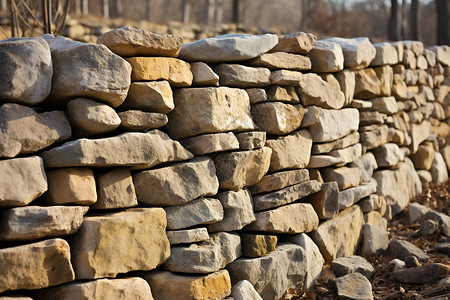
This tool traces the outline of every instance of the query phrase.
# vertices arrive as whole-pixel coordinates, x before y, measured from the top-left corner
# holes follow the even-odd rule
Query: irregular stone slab
[[[388,247],[389,243],[389,239],[387,231],[380,228],[380,227],[369,224],[365,224],[362,230],[363,236],[361,250],[361,255],[381,255]]]
[[[330,156],[340,159],[342,161],[339,163],[335,165],[339,166],[342,166],[348,163],[350,163],[361,157],[362,153],[362,147],[360,143],[353,145],[343,149],[334,150],[329,153]]]
[[[363,212],[364,213],[368,213],[372,211],[375,211],[380,212],[381,216],[385,214],[381,212],[386,209],[385,208],[385,201],[384,197],[380,196],[376,194],[372,194],[358,202],[358,204]]]
[[[311,63],[310,59],[306,56],[299,55],[283,52],[274,52],[272,53],[264,53],[249,62],[248,64],[254,66],[266,67],[272,70],[277,69],[284,69],[298,71],[302,71],[311,69]]]
[[[219,86],[219,76],[206,64],[202,62],[195,62],[190,64],[191,68],[191,71],[193,75],[193,80],[192,85],[195,86]]]
[[[277,101],[291,103],[291,104],[300,103],[300,99],[298,95],[297,94],[295,87],[291,86],[284,87],[276,85],[273,85],[266,89],[267,99],[269,101]]]
[[[52,89],[50,96],[52,102],[59,103],[64,102],[70,99],[81,97],[91,98],[114,107],[119,106],[125,99],[130,85],[131,67],[125,60],[113,53],[105,45],[91,44],[86,44],[69,40],[61,36],[55,37],[47,34],[43,36],[49,45],[51,51],[53,67]]]
[[[345,99],[344,106],[347,106],[351,104],[353,100],[356,83],[356,79],[355,72],[350,70],[344,70],[342,71],[334,74],[334,75],[338,81],[340,86],[340,90],[344,93]]]
[[[106,299],[147,299],[152,300],[154,299],[151,292],[150,287],[146,281],[139,277],[129,277],[131,278],[111,279],[100,279],[93,281],[71,283],[37,292],[37,299],[60,300],[78,299],[83,300]]]
[[[245,88],[264,87],[270,85],[269,75],[270,77],[270,70],[266,68],[256,67],[250,67],[237,64],[220,64],[212,68],[214,72],[218,74],[219,78],[219,82],[221,86],[227,86],[232,87]]]
[[[381,93],[381,83],[374,69],[370,68],[366,69],[355,71],[355,77],[356,83],[354,96],[359,99],[368,99],[379,96]]]
[[[317,228],[319,221],[318,217],[310,203],[295,203],[276,208],[272,210],[261,212],[255,214],[256,221],[244,228],[247,230],[260,231],[277,234],[277,233],[288,234],[293,234],[313,231]]]
[[[130,171],[124,168],[117,168],[96,176],[97,198],[97,202],[89,207],[93,209],[112,209],[132,207],[138,205],[135,189]]]
[[[250,101],[251,104],[256,103],[263,102],[267,101],[267,95],[265,89],[259,88],[248,88],[250,89],[246,89],[246,91],[249,97]]]
[[[53,70],[50,50],[47,43],[41,38],[10,38],[0,42],[0,65],[2,65],[2,73],[0,76],[0,102],[6,103],[7,102],[19,103],[27,105],[35,105],[40,103],[45,100],[50,93]]]
[[[387,125],[383,124],[384,125],[379,125],[368,127],[360,127],[360,141],[363,148],[363,152],[376,148],[388,142],[388,137],[389,129]]]
[[[320,191],[308,197],[308,202],[312,205],[318,216],[320,220],[326,219],[330,219],[334,217],[338,214],[339,210],[339,190],[338,186],[336,182],[328,182],[326,183],[322,183],[322,187]]]
[[[384,124],[385,120],[386,120],[387,116],[386,114],[382,114],[377,111],[360,111],[360,125],[363,126],[375,124]],[[371,107],[372,109],[372,104]]]
[[[407,257],[412,256],[416,256],[420,262],[428,261],[429,257],[424,251],[413,244],[404,240],[394,239],[391,240],[387,249],[386,254],[391,257],[400,259],[404,261]]]
[[[183,45],[179,57],[184,60],[189,61],[201,61],[207,63],[229,62],[233,62],[249,60],[257,57],[261,54],[266,52],[273,48],[278,42],[278,37],[273,34],[254,35],[234,34],[229,34],[210,38],[204,39],[191,43]]]
[[[434,159],[430,170],[432,177],[433,182],[435,183],[439,183],[446,182],[449,178],[446,164],[443,157],[440,153],[436,151],[434,155]]]
[[[260,294],[263,299],[280,299],[289,287],[294,287],[303,288],[306,271],[306,261],[305,252],[302,247],[293,244],[283,243],[278,246],[274,251],[262,257],[256,258],[239,258],[227,266],[232,282],[236,283],[242,280],[248,280],[254,286],[256,291]]]
[[[437,62],[445,66],[450,66],[450,54],[449,56],[450,51],[450,47],[449,47],[445,45],[441,45],[443,46],[433,46],[429,48],[427,48],[435,53],[436,53],[436,58]]]
[[[301,106],[295,106],[279,102],[267,102],[263,103],[253,104],[251,108],[252,117],[257,128],[270,134],[275,135],[284,135],[296,130],[300,126],[304,113]]]
[[[321,174],[325,182],[329,182],[334,181],[338,183],[339,190],[343,190],[348,188],[355,187],[359,185],[361,180],[361,172],[359,168],[339,167],[341,168],[326,168],[321,170]]]
[[[372,109],[384,114],[390,115],[394,114],[398,112],[398,106],[395,98],[393,97],[381,97],[377,98],[370,99],[371,103],[372,101]]]
[[[223,207],[224,213],[223,219],[215,223],[209,225],[208,228],[209,232],[214,232],[223,231],[227,232],[236,231],[241,229],[255,220],[255,217],[253,211],[253,204],[252,199],[250,193],[246,188],[237,192],[231,191],[224,192],[217,194],[216,198],[217,197],[221,203]]]
[[[392,273],[393,278],[397,281],[402,283],[415,284],[424,284],[450,274],[450,267],[446,265],[439,263],[430,263],[430,264],[418,267],[408,268],[400,270],[397,270]]]
[[[75,204],[76,205],[89,205],[93,204],[97,201],[96,182],[95,184],[94,174],[92,170],[88,168],[64,168],[47,172],[49,191],[46,195],[45,199],[48,204],[53,205]]]
[[[450,243],[448,242],[445,242],[441,243],[435,243],[433,246],[432,251],[433,251],[445,254],[449,254],[450,252]]]
[[[236,136],[231,132],[226,133],[208,134],[201,135],[194,137],[181,140],[180,143],[187,149],[195,155],[202,155],[217,152],[233,150],[236,150],[240,148],[239,142]]]
[[[220,201],[216,199],[199,198],[184,204],[176,206],[166,207],[165,208],[167,220],[167,228],[170,230],[175,230],[182,229],[197,225],[214,223],[222,220],[224,216],[224,210]]]
[[[146,131],[152,129],[156,129],[161,127],[167,124],[168,120],[167,115],[159,113],[144,112],[137,110],[127,110],[129,111],[119,112],[118,115],[121,121],[120,127],[126,131]]]
[[[214,157],[214,161],[216,168],[217,176],[219,180],[219,185],[221,189],[238,191],[244,187],[253,185],[261,180],[262,177],[266,174],[269,169],[270,159],[272,152],[271,148],[265,147],[259,149],[247,151],[241,151],[219,154]]]
[[[214,133],[225,132],[235,130],[242,131],[255,129],[250,112],[250,102],[247,93],[243,90],[224,87],[213,88],[193,88],[176,90],[174,97],[176,107],[169,115],[169,122],[166,126],[171,136],[177,139],[180,139],[207,133]]]
[[[266,132],[260,131],[253,131],[249,132],[245,132],[237,134],[236,133],[236,137],[239,143],[239,149],[244,150],[251,150],[261,148],[265,145],[266,141]]]
[[[321,183],[315,180],[311,180],[285,188],[281,190],[269,193],[262,195],[254,196],[253,199],[254,208],[255,212],[258,212],[278,207],[294,202],[303,198],[311,194],[318,192],[321,188]]]
[[[40,113],[36,112],[31,108],[17,104],[7,103],[0,106],[0,130],[2,133],[0,136],[0,157],[6,157],[11,158],[21,154],[27,154],[36,152],[58,142],[66,140],[71,137],[71,129],[70,124],[62,111],[55,111]]]
[[[278,44],[274,48],[269,51],[272,52],[282,52],[302,54],[307,54],[312,48],[316,42],[317,39],[315,35],[310,33],[298,32],[296,33],[288,34],[278,39]]]
[[[353,273],[336,279],[336,283],[337,293],[340,299],[369,300],[373,300],[372,290],[372,286],[370,282],[367,278],[362,275],[358,273]]]
[[[98,216],[85,217],[82,225],[71,241],[72,257],[77,280],[107,277],[114,277],[118,274],[138,270],[151,270],[164,262],[170,256],[170,246],[165,233],[166,227],[166,220],[164,210],[160,208],[132,208],[127,210]]]
[[[120,109],[133,109],[166,114],[174,109],[173,95],[172,90],[168,81],[162,80],[164,81],[140,82],[133,82],[130,87],[127,97],[124,102],[120,107]]]
[[[210,238],[207,230],[204,226],[200,228],[188,229],[182,230],[170,231],[166,231],[167,237],[171,245],[178,244],[187,244],[199,242],[208,240]]]
[[[363,214],[359,206],[355,205],[339,213],[339,215],[323,223],[312,233],[311,237],[317,245],[326,261],[331,261],[338,257],[343,257],[350,256],[355,254],[359,243],[360,233],[361,229],[364,224]]]
[[[369,182],[365,183],[361,183],[361,185],[356,187],[351,188],[341,191],[339,195],[339,210],[341,210],[349,207],[360,200],[364,198],[377,191],[377,182],[372,178]]]
[[[114,30],[103,33],[97,40],[97,44],[102,44],[109,48],[113,52],[123,57],[142,56],[163,56],[176,57],[178,54],[183,44],[183,38],[179,36],[166,34],[158,34],[145,30],[125,26]]]
[[[263,300],[250,282],[246,280],[242,280],[235,284],[232,289],[231,297],[230,298],[234,300],[244,300],[248,299],[259,300]]]
[[[391,143],[387,143],[373,150],[377,163],[378,167],[393,167],[397,166],[400,162],[404,160],[404,154],[400,149],[397,144]]]
[[[197,274],[193,275],[185,275],[162,270],[149,272],[144,274],[143,277],[150,285],[153,294],[155,299],[166,300],[178,299],[183,300],[200,299],[198,300],[217,299],[222,299],[229,295],[231,291],[231,280],[227,270],[222,270],[206,275],[201,275]]]
[[[105,104],[103,104],[93,100],[82,98],[78,98],[67,102],[67,115],[71,125],[73,126],[77,135],[82,136],[91,136],[109,132],[114,130],[121,124],[121,120],[113,108]]]
[[[296,86],[301,79],[303,75],[303,74],[297,71],[283,70],[275,70],[277,71],[272,71],[270,77],[270,81],[272,85],[289,86]]]
[[[380,96],[391,96],[393,82],[393,78],[394,76],[392,67],[388,66],[381,66],[383,67],[378,67],[374,68],[375,73],[376,73],[378,78],[380,81]]]
[[[307,169],[300,169],[296,170],[284,171],[266,175],[257,183],[249,187],[249,189],[252,195],[264,193],[282,189],[286,187],[295,185],[309,180],[309,173]]]
[[[177,142],[172,140],[164,133],[158,130],[153,130],[146,133],[126,133],[114,137],[98,139],[79,139],[54,148],[41,154],[47,168],[78,166],[112,167],[117,166],[125,166],[135,168],[149,168],[164,163],[173,162],[190,159],[194,156],[185,149]]]
[[[325,143],[315,143],[312,145],[311,152],[313,154],[323,154],[328,153],[334,150],[343,149],[358,143],[360,134],[356,131],[355,131],[344,137],[337,140]]]
[[[417,65],[417,59],[413,51],[409,49],[405,48],[404,51],[403,61],[402,62],[405,67],[412,70],[416,69]]]
[[[335,72],[343,70],[344,66],[344,57],[342,49],[340,45],[333,42],[329,42],[325,40],[318,40],[314,45],[310,52],[308,53],[308,57],[311,59],[312,65],[311,71],[320,73],[323,72]]]
[[[170,206],[183,204],[200,197],[207,196],[212,196],[217,193],[219,186],[218,178],[215,175],[216,169],[212,160],[207,157],[197,157],[190,161],[162,168],[142,171],[133,175],[133,180],[135,187],[138,201],[147,205],[154,206]]]
[[[76,232],[83,222],[83,216],[87,211],[89,207],[74,206],[70,207],[62,206],[40,207],[38,206],[26,206],[28,207],[11,208],[2,212],[0,226],[0,240],[7,241],[20,241],[33,240],[41,238],[55,237],[59,236],[72,234]]]
[[[175,246],[171,247],[171,255],[168,261],[162,266],[167,270],[175,272],[190,273],[211,273],[219,271],[242,255],[241,241],[239,235],[235,234],[220,232],[222,233],[210,234],[210,240],[197,244],[193,244],[185,246]]]
[[[343,165],[343,159],[339,157],[335,157],[328,155],[311,155],[308,165],[306,167],[310,169],[313,168],[321,168],[341,164],[339,165]]]
[[[372,279],[371,278],[374,272],[374,268],[371,263],[370,263],[364,258],[360,256],[351,256],[347,257],[343,257],[337,258],[331,262],[331,267],[334,273],[337,277],[341,277],[348,274],[354,273],[358,273],[364,276],[368,279]]]
[[[304,74],[299,82],[298,91],[299,95],[301,95],[302,103],[305,106],[309,106],[313,105],[318,106],[324,108],[335,109],[339,109],[343,107],[345,102],[345,97],[343,93],[322,79],[317,75],[313,73]]]
[[[66,241],[59,239],[51,239],[35,243],[13,247],[0,249],[0,261],[3,267],[0,270],[0,292],[23,289],[38,289],[60,284],[74,280],[75,276],[70,259],[71,255],[69,246]]]
[[[278,240],[277,236],[271,235],[247,234],[241,234],[242,252],[243,256],[250,257],[260,257],[265,255],[275,250]]]
[[[329,38],[324,40],[339,44],[342,48],[344,56],[344,63],[345,67],[352,69],[362,69],[367,67],[372,61],[376,56],[376,50],[367,37],[353,38],[342,38],[336,37],[334,38]]]
[[[359,110],[351,108],[345,108],[347,109],[333,110],[323,109],[318,112],[317,118],[318,122],[314,124],[310,127],[310,130],[314,143],[323,142],[328,142],[336,140],[341,138],[358,129],[359,119]]]
[[[276,171],[286,169],[290,169],[305,168],[309,162],[312,143],[311,134],[306,130],[301,130],[293,134],[278,138],[274,140],[266,140],[266,146],[272,149],[272,155],[270,161],[270,171]]]
[[[28,204],[48,190],[47,179],[42,159],[36,156],[31,157],[10,159],[6,160],[0,160],[0,168],[1,172],[0,181],[0,207],[9,207],[24,206]]]
[[[411,126],[409,132],[408,132],[411,137],[412,141],[410,147],[411,153],[416,153],[420,144],[427,139],[430,134],[431,130],[431,123],[428,121],[423,121],[422,123],[418,124],[411,124]]]
[[[407,206],[410,200],[422,192],[422,186],[419,178],[412,164],[409,159],[405,159],[405,163],[401,163],[397,169],[393,170],[385,170],[375,171],[373,176],[378,183],[377,194],[385,197],[387,202],[390,203],[393,215],[397,214]]]
[[[450,237],[450,217],[443,213],[439,213],[439,212],[432,210],[428,210],[423,217],[424,220],[434,220],[438,222],[440,226],[440,230],[443,235],[447,237]]]
[[[423,217],[430,209],[429,207],[422,205],[416,202],[415,202],[408,204],[409,223],[411,224],[415,223]]]
[[[168,81],[171,86],[176,87],[184,87],[192,85],[193,77],[189,64],[183,61],[175,58],[165,57],[133,57],[125,59],[132,66],[131,79],[133,81],[143,81],[164,80]]]
[[[393,65],[398,63],[399,62],[399,58],[398,53],[395,47],[395,46],[390,43],[386,42],[380,42],[382,43],[377,43],[373,44],[376,50],[376,55],[374,59],[371,63],[372,64],[369,65],[374,66]]]

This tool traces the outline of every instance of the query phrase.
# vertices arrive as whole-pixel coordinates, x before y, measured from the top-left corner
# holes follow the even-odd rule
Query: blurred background
[[[99,35],[106,31],[126,25],[150,30],[159,33],[171,33],[183,36],[187,42],[207,37],[234,32],[257,34],[269,32],[283,34],[301,31],[314,33],[320,38],[332,36],[348,37],[367,36],[374,42],[389,40],[403,40],[410,39],[423,41],[426,45],[441,44],[449,44],[449,30],[450,0],[0,0],[0,39],[16,36],[39,36],[46,32],[56,35],[62,34],[81,41],[94,43]]]

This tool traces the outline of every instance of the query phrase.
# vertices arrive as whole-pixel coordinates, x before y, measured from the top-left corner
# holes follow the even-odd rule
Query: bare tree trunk
[[[420,24],[421,20],[421,13],[420,4],[418,0],[412,0],[411,3],[410,20],[412,40],[420,40],[422,39],[421,32],[421,28]]]
[[[241,15],[241,7],[242,1],[238,0],[233,0],[232,5],[232,21],[234,24],[238,24],[240,23]]]
[[[146,20],[149,21],[150,21],[151,17],[150,19],[151,13],[151,0],[146,0],[145,3],[146,5],[145,6]]]
[[[18,16],[17,7],[15,3],[15,0],[9,0],[10,13],[11,19],[11,37],[20,37],[20,29],[18,20]]]
[[[206,4],[206,25],[211,26],[212,26],[213,22],[215,7],[214,8],[215,1],[213,0],[205,0],[207,1]]]
[[[220,32],[222,30],[223,18],[223,0],[216,0],[216,25],[215,23],[216,30]]]
[[[388,38],[391,40],[396,41],[400,39],[400,33],[401,23],[400,12],[398,8],[398,1],[396,0],[391,0],[391,11],[389,23],[388,28]]]
[[[81,13],[81,1],[79,0],[75,0],[74,7],[75,14],[80,15]]]
[[[52,34],[52,0],[42,0],[41,2],[42,6],[43,26],[44,33]]]
[[[312,0],[300,0],[301,19],[300,20],[300,31],[304,30],[307,23],[307,18],[310,11],[311,5]]]
[[[102,13],[104,18],[108,19],[109,17],[109,0],[102,0]]]
[[[7,9],[7,0],[0,0],[0,10],[2,11],[6,11]]]
[[[122,0],[115,0],[114,3],[114,17],[117,18],[122,16],[123,12],[123,5]]]
[[[182,20],[185,25],[187,25],[190,23],[191,9],[191,0],[183,0],[183,8],[182,6],[183,13],[183,17],[182,15],[183,20]]]
[[[437,16],[437,44],[440,45],[449,45],[450,43],[449,28],[449,23],[448,0],[436,0]]]
[[[407,11],[407,1],[405,0],[402,1],[401,14],[401,39],[404,40],[408,39],[409,34],[408,30],[407,21],[407,15],[406,17]]]
[[[80,0],[82,1],[81,5],[82,3],[82,14],[85,15],[89,14],[89,0]]]

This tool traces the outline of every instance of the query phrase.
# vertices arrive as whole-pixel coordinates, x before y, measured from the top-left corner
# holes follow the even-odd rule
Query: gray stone
[[[261,297],[250,282],[246,280],[241,280],[233,286],[231,295],[230,295],[233,300],[264,300]]]
[[[408,204],[409,222],[411,224],[415,223],[418,221],[429,211],[430,211],[430,208],[426,206],[420,204],[416,202],[415,202]]]
[[[245,132],[237,134],[236,133],[236,137],[239,143],[239,149],[244,150],[251,150],[261,148],[265,146],[266,140],[266,132],[260,131],[253,131],[249,132]]]
[[[195,155],[202,155],[217,152],[233,150],[236,150],[240,148],[239,142],[236,136],[231,132],[226,133],[206,134],[194,137],[181,140],[180,143],[188,150]]]
[[[430,264],[418,267],[410,268],[395,271],[391,274],[395,280],[402,283],[415,284],[424,284],[435,280],[441,277],[450,275],[450,266],[439,263],[430,263]]]
[[[338,214],[339,210],[339,190],[338,186],[336,182],[326,182],[328,183],[323,183],[320,191],[308,197],[308,202],[311,203],[314,209],[318,215],[319,219],[323,220],[324,219],[330,219],[334,217]]]
[[[349,207],[360,200],[364,198],[377,191],[377,182],[372,178],[369,182],[365,183],[361,183],[361,185],[341,191],[339,194],[339,210],[341,210]]]
[[[422,262],[426,261],[430,258],[424,251],[413,244],[404,240],[395,239],[391,240],[387,249],[386,254],[390,257],[394,258],[398,258],[404,261],[407,257],[411,256],[415,256]]]
[[[446,287],[446,288],[450,287],[450,276],[447,276],[445,277],[438,282],[439,287],[441,285]]]
[[[420,264],[418,260],[415,256],[410,256],[405,259],[405,266],[406,268],[419,267],[420,265]]]
[[[173,93],[168,81],[162,80],[164,81],[138,82],[133,82],[130,86],[127,97],[119,109],[135,109],[149,112],[164,113],[164,114],[168,113],[174,109]]]
[[[318,40],[314,45],[310,52],[308,53],[308,57],[311,59],[312,65],[311,71],[316,72],[335,72],[343,70],[344,66],[344,57],[342,49],[340,45],[333,42],[329,42],[325,40]]]
[[[339,299],[369,300],[373,300],[372,290],[372,286],[370,282],[367,278],[362,275],[358,273],[353,273],[336,279],[336,284],[337,292],[339,296]]]
[[[252,195],[264,193],[282,189],[286,187],[295,185],[309,180],[309,173],[307,169],[300,169],[296,170],[284,171],[266,175],[257,183],[249,187],[249,189]]]
[[[306,56],[293,54],[284,52],[273,52],[271,53],[264,53],[247,63],[252,66],[256,66],[265,67],[271,69],[283,69],[299,71],[311,70],[311,63],[310,59]]]
[[[183,45],[179,57],[184,60],[189,61],[200,61],[208,63],[231,62],[243,61],[255,58],[273,48],[278,42],[278,37],[273,34],[255,35],[233,34],[229,34],[227,35],[219,36],[200,40],[195,42]]]
[[[294,131],[300,126],[304,113],[302,107],[279,102],[267,102],[261,103],[253,104],[251,110],[252,117],[257,129],[261,130],[273,135],[284,135]]]
[[[312,146],[311,153],[314,154],[325,154],[335,150],[346,148],[353,145],[358,143],[360,134],[356,131],[355,131],[346,136],[334,141],[323,143],[314,143]]]
[[[387,143],[373,150],[377,163],[378,167],[382,168],[385,167],[394,167],[404,160],[404,154],[400,149],[397,144],[393,143]]]
[[[358,167],[361,171],[361,181],[364,182],[369,182],[372,177],[373,173],[374,170],[378,168],[378,166],[375,157],[372,152],[368,152],[356,160],[352,162],[349,166],[352,167]]]
[[[156,129],[162,127],[167,124],[168,120],[167,115],[159,113],[145,112],[137,110],[127,110],[129,111],[119,112],[118,115],[121,120],[120,127],[121,128],[126,131],[147,131],[152,129]]]
[[[367,37],[353,38],[329,38],[324,40],[326,41],[333,42],[339,44],[342,48],[343,53],[344,57],[344,66],[348,68],[355,69],[362,69],[367,67],[373,60],[376,56],[376,50]]]
[[[377,226],[371,225],[366,223],[363,227],[363,234],[361,250],[361,255],[379,255],[383,253],[387,249],[389,244],[389,240],[388,233],[384,230]]]
[[[374,272],[374,268],[371,263],[370,263],[364,258],[360,256],[351,256],[347,257],[341,257],[336,259],[331,262],[331,267],[335,275],[338,277],[344,276],[348,274],[354,273],[358,273],[365,276],[366,278],[370,280]]]
[[[190,64],[191,68],[191,71],[193,75],[193,80],[192,85],[195,86],[219,86],[219,76],[206,64],[202,62],[195,62]]]
[[[205,241],[209,239],[210,238],[208,232],[207,228],[203,227],[199,227],[201,228],[188,229],[172,231],[167,231],[166,234],[169,241],[171,245],[180,244],[187,244]]]
[[[437,152],[435,152],[434,159],[430,170],[432,177],[433,183],[439,183],[446,182],[449,178],[446,164],[441,153]]]
[[[302,76],[298,86],[298,92],[301,97],[302,103],[305,106],[309,106],[313,105],[329,109],[339,109],[343,107],[345,103],[345,96],[341,91],[322,79],[317,75],[313,73],[309,73]]]
[[[321,109],[317,117],[318,122],[314,124],[310,128],[310,130],[314,143],[321,142],[327,142],[336,140],[341,138],[358,129],[359,119],[359,113],[357,109],[350,108],[346,109],[336,110],[331,110]]]
[[[240,88],[246,88],[265,87],[270,84],[270,70],[266,68],[258,67],[250,67],[237,64],[220,64],[213,67],[214,72],[218,74],[219,78],[219,82],[221,86],[235,87]]]
[[[423,215],[423,220],[431,219],[432,220],[439,222],[440,228],[441,233],[445,236],[450,238],[450,217],[447,215],[443,213],[438,212],[434,210],[430,210]]]

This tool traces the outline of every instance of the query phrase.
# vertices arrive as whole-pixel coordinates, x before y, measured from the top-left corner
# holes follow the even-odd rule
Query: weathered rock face
[[[342,48],[344,56],[344,63],[345,67],[353,69],[361,69],[367,67],[372,61],[376,56],[376,50],[374,46],[370,43],[369,39],[365,37],[355,38],[350,39],[344,38],[329,38],[324,40],[326,41],[333,42],[339,44]]]
[[[118,274],[136,270],[151,270],[164,262],[170,256],[169,242],[165,234],[166,226],[166,219],[164,210],[160,208],[132,208],[125,211],[98,216],[92,216],[86,217],[80,229],[72,239],[72,259],[77,279],[92,279],[104,277],[114,277]]]
[[[361,185],[341,191],[339,194],[339,210],[341,210],[349,207],[360,200],[364,198],[377,191],[377,182],[372,178],[369,182],[365,183],[361,183]]]
[[[327,142],[339,139],[354,131],[358,130],[359,120],[359,113],[357,109],[349,108],[348,109],[334,110],[327,110],[325,109],[319,110],[317,117],[316,115],[317,122],[310,126],[310,130],[314,143],[321,142]]]
[[[236,137],[239,143],[239,149],[244,150],[251,150],[260,148],[264,146],[266,142],[266,132],[260,131],[252,131],[250,132],[245,132],[237,134]]]
[[[31,108],[17,104],[8,103],[0,106],[0,130],[2,133],[0,136],[0,157],[14,157],[20,154],[27,154],[39,151],[55,143],[67,140],[71,135],[71,129],[70,124],[62,111],[57,111],[45,112],[40,114],[36,112]]]
[[[339,109],[343,107],[345,102],[345,97],[343,93],[338,89],[334,87],[327,82],[321,79],[318,75],[311,73],[302,76],[301,80],[298,87],[298,92],[301,96],[302,101],[303,105],[308,106],[315,105],[324,108],[335,109]]]
[[[186,275],[175,273],[168,271],[162,271],[158,270],[144,274],[143,277],[149,283],[155,299],[168,300],[177,299],[184,300],[199,299],[197,300],[219,299],[223,299],[231,293],[231,280],[227,270],[222,270],[206,275]]]
[[[179,89],[174,93],[175,108],[169,115],[169,122],[167,126],[169,133],[172,137],[177,139],[189,137],[206,133],[216,133],[234,130],[242,131],[255,129],[250,112],[250,104],[248,94],[243,90],[224,87],[218,88],[199,88]]]
[[[288,34],[278,39],[278,44],[269,52],[285,52],[290,53],[307,54],[311,50],[317,39],[313,34],[301,32],[296,33]]]
[[[263,299],[279,299],[289,287],[294,287],[302,288],[306,274],[306,261],[305,252],[302,247],[293,244],[283,243],[278,246],[274,251],[265,256],[258,258],[241,258],[236,260],[227,266],[232,282],[236,283],[242,280],[248,280],[254,286],[256,291],[260,294]]]
[[[289,103],[293,104],[300,103],[300,99],[296,91],[295,87],[291,86],[288,86],[284,87],[276,85],[272,85],[265,90],[266,92],[268,102],[269,101],[277,101]]]
[[[210,153],[217,152],[232,150],[236,150],[240,148],[239,142],[236,136],[231,132],[226,133],[207,134],[201,135],[190,138],[184,139],[180,141],[183,146],[191,152],[196,155],[202,155]]]
[[[250,257],[260,257],[265,255],[275,250],[278,240],[277,236],[271,235],[249,234],[241,234],[242,252],[243,256]]]
[[[13,208],[4,211],[1,215],[0,230],[0,240],[7,241],[16,241],[33,240],[45,237],[54,237],[72,234],[76,232],[83,222],[83,216],[87,211],[89,207],[74,206],[70,207],[62,206],[41,207],[37,206],[29,206],[25,207]]]
[[[395,46],[390,43],[386,42],[383,42],[379,43],[373,44],[376,50],[376,55],[374,59],[371,63],[371,67],[372,66],[393,65],[399,62],[399,56]]]
[[[355,76],[356,81],[355,90],[355,96],[359,99],[368,99],[379,96],[381,93],[381,83],[374,69],[370,68],[356,71]]]
[[[270,70],[266,68],[256,67],[250,67],[237,64],[220,64],[212,68],[217,75],[218,73],[220,85],[232,87],[245,88],[264,87],[270,85]]]
[[[53,239],[20,246],[0,249],[0,260],[3,266],[0,270],[0,292],[21,289],[38,289],[60,284],[74,280],[75,276],[70,260],[70,248],[66,241],[59,239]]]
[[[275,34],[253,35],[230,34],[201,40],[195,42],[183,45],[179,57],[184,60],[189,61],[200,61],[208,63],[223,62],[230,62],[243,61],[255,58],[273,48],[278,42],[278,38]]]
[[[363,237],[361,249],[361,254],[366,255],[379,255],[383,253],[388,247],[389,243],[389,237],[387,232],[377,226],[371,225],[366,223],[363,227]]]
[[[207,228],[203,227],[199,227],[201,228],[187,229],[172,231],[167,231],[166,233],[168,238],[171,245],[178,244],[185,244],[198,242],[205,241],[209,239],[209,236]]]
[[[332,182],[323,183],[320,191],[308,197],[308,202],[311,203],[319,218],[320,219],[330,219],[334,217],[338,214],[339,210],[339,189],[337,183],[332,181]]]
[[[118,115],[121,121],[120,128],[126,131],[146,131],[159,128],[167,124],[168,120],[167,115],[159,113],[144,112],[137,110],[127,110],[129,111],[119,112]]]
[[[393,167],[397,166],[400,162],[404,160],[404,154],[400,149],[397,144],[391,143],[387,143],[373,150],[377,163],[378,167]]]
[[[364,258],[360,256],[353,256],[337,258],[331,262],[331,267],[335,275],[338,277],[353,273],[358,273],[365,276],[367,279],[371,279],[374,272],[374,268],[371,263],[370,263]]]
[[[195,62],[190,64],[191,66],[191,71],[193,75],[193,80],[192,85],[195,86],[219,86],[219,76],[206,64],[202,62]]]
[[[266,175],[257,183],[249,187],[249,189],[252,195],[257,194],[274,191],[290,186],[304,182],[309,180],[309,173],[307,169],[300,169],[296,170],[284,171]]]
[[[306,56],[299,55],[283,52],[274,52],[272,53],[266,53],[262,54],[256,58],[249,62],[250,65],[264,67],[271,69],[285,69],[299,71],[309,70],[311,67],[311,63],[310,59]]]
[[[246,300],[246,299],[263,300],[250,282],[246,280],[242,280],[237,283],[233,286],[231,295],[229,296],[234,300]]]
[[[215,174],[216,170],[213,162],[210,158],[204,157],[198,157],[191,161],[163,168],[143,171],[133,175],[133,180],[135,185],[138,201],[151,206],[166,206],[179,205],[204,196],[212,196],[216,194],[219,187],[219,183]]]
[[[0,64],[2,67],[2,72],[0,76],[0,103],[10,102],[28,105],[35,105],[40,103],[50,94],[53,71],[50,50],[47,43],[41,38],[21,38],[23,39],[10,38],[0,42]]]
[[[50,35],[43,36],[49,45],[52,57],[54,75],[52,81],[52,88],[50,96],[53,100],[53,102],[60,103],[72,98],[81,97],[92,98],[116,108],[125,100],[130,85],[131,67],[125,60],[113,53],[103,45],[86,44],[78,42],[71,41],[63,37],[54,37]]]
[[[134,168],[147,168],[169,162],[173,162],[190,159],[194,156],[185,149],[177,142],[172,140],[164,133],[158,130],[153,130],[146,133],[125,133],[121,135],[113,137],[100,139],[80,139],[66,143],[61,146],[52,149],[41,154],[45,164],[48,168],[75,166],[92,166],[101,167],[126,166]]]
[[[311,71],[315,72],[335,72],[343,70],[344,66],[344,56],[340,45],[332,42],[328,42],[324,40],[318,40],[314,45],[310,52],[309,51],[308,56],[311,59],[312,65]]]
[[[277,102],[267,102],[263,103],[253,104],[251,108],[251,113],[255,124],[258,129],[274,135],[282,135],[287,134],[297,129],[300,125],[304,112],[301,106],[295,106],[288,104]]]
[[[146,30],[139,29],[128,27],[124,27],[103,33],[98,39],[96,43],[105,45],[107,47],[113,52],[123,57],[140,56],[165,56],[176,57],[178,54],[183,44],[183,38],[175,35],[161,34],[156,34]]]
[[[0,181],[0,207],[6,207],[25,206],[48,190],[47,177],[45,173],[42,158],[35,156],[31,157],[23,158],[18,158],[0,161],[0,168],[1,172]]]
[[[354,273],[341,277],[336,280],[337,293],[341,299],[352,299],[371,300],[373,299],[372,292],[372,286],[370,282],[367,278],[362,275],[358,273]]]
[[[342,168],[326,168],[322,170],[321,174],[325,182],[329,182],[333,181],[337,182],[339,189],[342,190],[349,188],[359,186],[361,177],[361,172],[359,168],[340,167]]]
[[[360,137],[359,133],[356,131],[344,136],[344,137],[334,141],[323,143],[314,143],[311,150],[312,154],[325,154],[330,152],[334,150],[343,149],[356,144],[359,142],[359,137]]]
[[[168,81],[162,80],[164,81],[140,82],[133,82],[130,87],[127,97],[124,102],[120,107],[120,109],[135,109],[152,112],[163,113],[168,113],[173,110],[174,106],[172,90]]]
[[[283,70],[275,70],[277,71],[272,71],[270,77],[270,81],[272,85],[289,86],[296,86],[301,79],[303,75],[303,74],[297,71]]]

